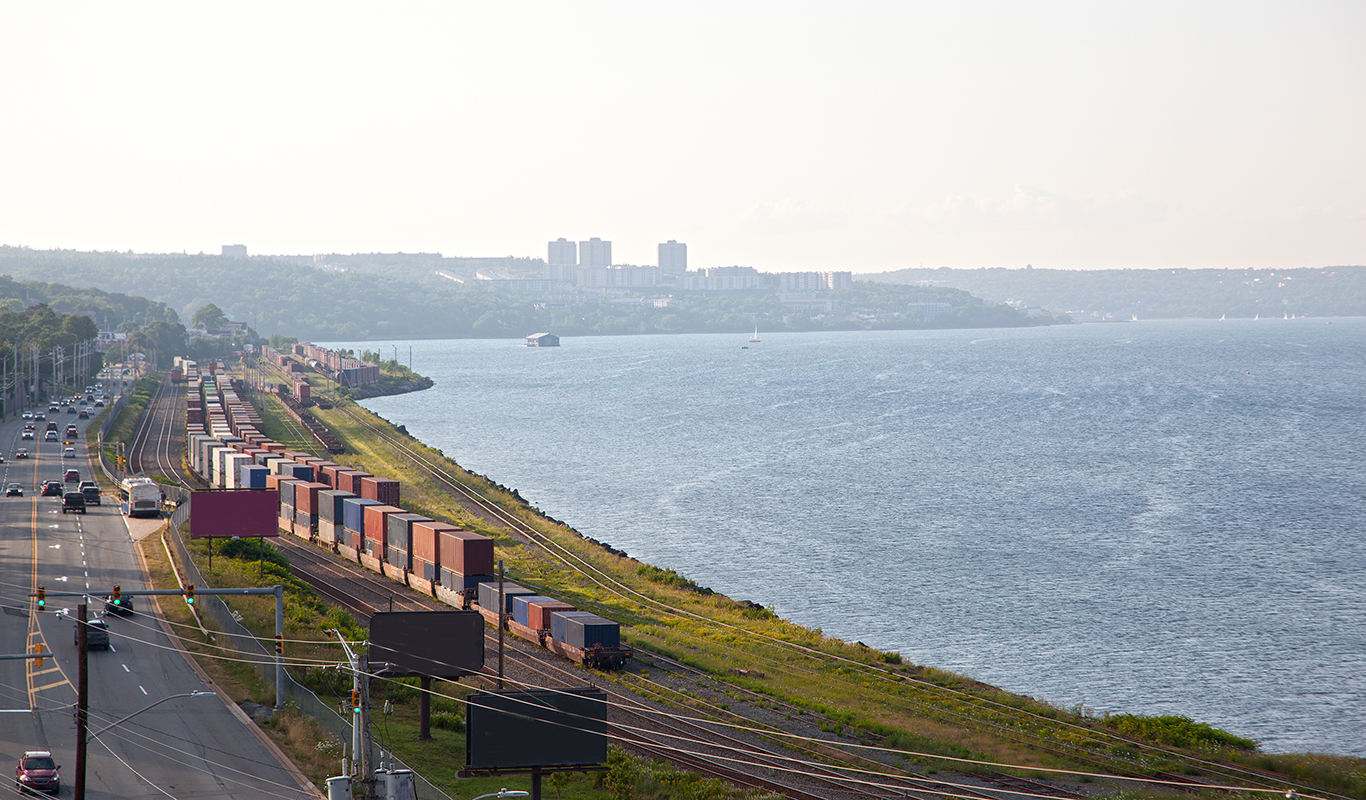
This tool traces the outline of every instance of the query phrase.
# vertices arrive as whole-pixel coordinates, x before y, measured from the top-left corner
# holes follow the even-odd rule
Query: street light
[[[503,787],[498,792],[482,795],[472,799],[475,800],[485,800],[489,798],[497,798],[524,797],[529,795],[529,792],[520,790],[509,790]]]
[[[91,733],[90,736],[97,737],[101,734],[154,707],[170,700],[185,697],[193,697],[212,696],[216,693],[209,691],[194,691],[194,692],[178,694],[169,696],[155,702],[104,727],[97,731]]]

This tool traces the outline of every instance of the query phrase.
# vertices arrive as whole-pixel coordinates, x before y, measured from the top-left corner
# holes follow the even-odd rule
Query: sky
[[[763,271],[840,270],[871,272],[921,266],[1039,268],[1283,268],[1366,263],[1366,2],[1277,2],[713,2],[57,3],[0,2],[0,244],[117,251],[218,253],[223,244],[246,244],[251,254],[439,252],[447,256],[544,256],[551,239],[610,239],[615,263],[655,264],[657,242],[687,242],[690,268],[747,264]]]

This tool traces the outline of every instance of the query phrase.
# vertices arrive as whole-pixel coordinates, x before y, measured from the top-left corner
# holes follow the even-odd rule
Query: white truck
[[[152,479],[144,477],[130,477],[123,480],[122,488],[127,500],[127,512],[130,517],[155,517],[160,515],[162,493],[160,488]]]

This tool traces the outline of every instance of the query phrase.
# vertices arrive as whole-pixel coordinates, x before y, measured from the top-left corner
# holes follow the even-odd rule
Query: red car
[[[16,769],[16,786],[21,790],[42,791],[54,794],[58,793],[60,782],[59,768],[50,751],[28,751],[19,759]]]

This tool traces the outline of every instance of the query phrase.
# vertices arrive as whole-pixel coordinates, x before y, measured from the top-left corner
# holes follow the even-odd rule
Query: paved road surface
[[[85,420],[75,459],[62,458],[63,443],[41,441],[42,421],[35,441],[19,441],[24,422],[13,420],[0,426],[0,484],[21,483],[25,496],[0,498],[0,653],[24,653],[39,641],[54,655],[40,667],[30,662],[0,660],[0,757],[8,774],[0,777],[0,798],[13,795],[12,766],[25,749],[50,749],[63,767],[61,797],[71,797],[75,771],[75,736],[73,714],[78,676],[73,622],[53,612],[65,607],[74,614],[78,599],[48,597],[48,613],[34,615],[28,593],[41,583],[50,591],[90,589],[103,595],[114,583],[126,590],[145,588],[133,543],[114,497],[85,515],[62,515],[60,499],[38,496],[37,486],[74,466],[88,479],[91,467],[85,451]],[[90,742],[87,787],[88,798],[312,798],[246,724],[216,696],[171,700]],[[89,653],[89,688],[92,731],[169,695],[208,689],[154,620],[146,614],[151,602],[138,597],[135,617],[109,617],[112,650]],[[26,460],[12,457],[19,446],[27,446],[33,457]],[[53,415],[62,430],[76,416]],[[90,613],[102,610],[102,605],[91,602]]]

